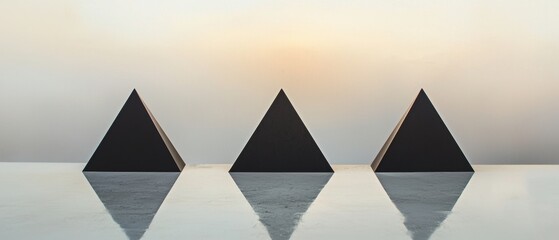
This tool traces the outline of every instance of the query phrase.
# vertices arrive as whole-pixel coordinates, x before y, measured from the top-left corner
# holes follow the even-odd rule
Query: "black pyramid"
[[[136,90],[134,90],[126,102],[110,128],[86,166],[83,171],[101,171],[124,172],[179,172],[184,168],[185,164],[176,150],[168,138],[151,113],[141,99]]]
[[[400,121],[375,159],[372,164],[373,170],[377,172],[472,172],[474,171],[455,140],[425,93],[422,89],[412,105]]]
[[[281,90],[232,167],[229,172],[333,172],[333,170],[289,100],[285,92]]]

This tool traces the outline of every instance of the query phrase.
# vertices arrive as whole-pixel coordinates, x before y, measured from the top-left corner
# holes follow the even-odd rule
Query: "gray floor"
[[[229,165],[209,165],[189,166],[180,174],[82,174],[83,164],[35,163],[0,163],[0,239],[251,239],[469,239],[556,239],[556,231],[559,227],[559,166],[489,166],[474,166],[476,174],[375,174],[366,166],[334,166],[335,174],[228,174]]]

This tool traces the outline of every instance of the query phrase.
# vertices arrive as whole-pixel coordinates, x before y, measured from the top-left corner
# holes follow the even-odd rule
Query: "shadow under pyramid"
[[[91,158],[83,170],[84,171],[138,172],[179,172],[184,168],[185,164],[167,136],[138,94],[134,89]]]
[[[281,90],[244,148],[230,170],[230,172],[333,172],[333,170],[288,98],[284,91]]]
[[[230,173],[236,184],[256,213],[259,217],[260,221],[267,229],[272,240],[285,240],[289,239],[296,228],[301,218],[305,213],[331,178],[332,173]]]
[[[474,171],[467,159],[422,88],[414,102],[400,121],[374,160],[371,166],[375,172],[472,172]]]
[[[170,190],[179,176],[179,173],[156,173],[122,172],[116,173],[110,172],[84,172],[84,175],[99,198],[114,220],[126,234],[130,240],[136,240],[141,239]]]
[[[404,224],[408,230],[413,240],[427,240],[443,222],[451,212],[454,206],[474,173],[468,172],[460,172],[456,173],[446,172],[442,173],[432,172],[424,172],[420,173],[378,173],[376,174],[380,182],[392,201],[405,218]]]

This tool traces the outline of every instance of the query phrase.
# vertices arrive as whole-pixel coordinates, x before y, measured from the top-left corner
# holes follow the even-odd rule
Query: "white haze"
[[[29,161],[84,162],[88,160],[133,88],[137,89],[183,158],[188,163],[233,163],[280,88],[285,90],[331,164],[363,163],[369,164],[420,89],[425,89],[471,163],[559,163],[559,95],[559,1],[449,1],[439,0],[417,1],[222,1],[72,0],[34,1],[26,0],[14,1],[0,0],[0,161]]]

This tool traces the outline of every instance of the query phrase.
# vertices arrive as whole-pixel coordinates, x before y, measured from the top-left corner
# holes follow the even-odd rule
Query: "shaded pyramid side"
[[[232,178],[255,212],[259,217],[260,222],[265,226],[272,240],[288,240],[296,229],[302,217],[313,203],[330,179],[333,173],[231,173]]]
[[[331,167],[283,90],[281,90],[230,170],[230,172],[334,172]]]
[[[154,217],[179,176],[179,172],[105,172],[85,172],[84,175],[99,198],[116,223],[118,223],[130,240],[140,240],[149,227]]]
[[[373,170],[379,172],[473,172],[472,168],[462,151],[425,93],[422,89],[412,105],[400,121],[382,148],[372,164]]]
[[[180,156],[164,132],[141,99],[136,90],[134,90],[126,102],[91,158],[85,167],[83,171],[109,171],[132,172],[179,172],[184,168],[185,164]]]

